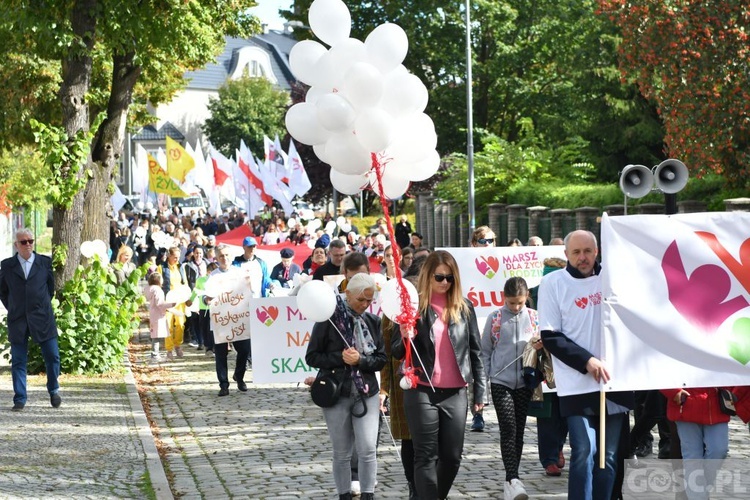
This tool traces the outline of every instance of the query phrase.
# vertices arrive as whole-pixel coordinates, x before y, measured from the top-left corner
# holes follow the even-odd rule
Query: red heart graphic
[[[264,308],[272,319],[275,321],[278,317],[279,313],[279,309],[275,306],[270,306],[272,307],[264,307]]]
[[[740,260],[738,262],[727,249],[719,242],[717,237],[712,233],[700,231],[696,231],[696,234],[709,246],[745,289],[750,293],[750,238],[746,239],[740,246],[739,251]]]
[[[493,256],[486,258],[485,261],[496,274],[499,268],[500,264],[499,260],[496,257]]]
[[[578,307],[582,309],[585,309],[588,303],[588,299],[585,297],[579,299],[575,299],[575,302]]]

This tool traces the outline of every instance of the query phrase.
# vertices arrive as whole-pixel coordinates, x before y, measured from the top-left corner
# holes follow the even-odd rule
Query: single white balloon
[[[317,111],[315,105],[305,102],[294,104],[286,113],[285,122],[288,132],[298,141],[307,145],[313,145],[323,143],[329,138],[330,132],[321,126],[317,117]]]
[[[404,30],[398,25],[391,23],[384,23],[375,28],[365,39],[365,45],[369,59],[381,72],[385,73],[395,68],[404,61],[408,50],[408,38]]]
[[[383,194],[387,199],[392,200],[399,198],[405,194],[408,189],[410,183],[409,179],[402,178],[395,174],[391,173],[386,169],[383,173],[382,178]],[[380,192],[378,180],[374,172],[370,172],[369,177],[371,186],[376,195],[380,196]]]
[[[426,87],[418,77],[412,74],[397,72],[392,72],[384,79],[384,90],[379,106],[386,111],[393,117],[398,117],[414,113],[420,113],[424,111],[428,101],[428,92]]]
[[[355,62],[349,69],[344,76],[340,91],[356,109],[376,106],[382,96],[383,91],[382,74],[375,66],[366,62]]]
[[[313,280],[302,285],[297,294],[297,306],[301,314],[309,320],[317,322],[325,322],[332,316],[336,306],[336,298],[334,290],[325,281]]]
[[[349,128],[353,123],[355,119],[355,111],[349,102],[343,97],[336,93],[329,93],[320,97],[316,103],[317,117],[322,126],[333,132],[338,132]]]
[[[357,194],[368,185],[368,177],[365,175],[350,175],[344,174],[334,169],[331,169],[330,174],[330,179],[333,186],[336,190],[346,195],[352,195]]]
[[[322,41],[330,46],[341,40],[348,38],[351,30],[351,14],[342,0],[314,0],[310,7],[308,15],[308,22],[314,34]]]
[[[372,161],[370,153],[362,146],[355,135],[352,132],[348,131],[333,135],[326,143],[325,156],[332,169],[336,170],[347,175],[358,175],[366,173],[370,170]]]
[[[399,283],[399,280],[391,279],[385,284],[380,294],[382,311],[391,321],[396,322],[396,318],[401,315],[404,308],[401,299],[401,292],[402,288]],[[406,280],[402,280],[405,288],[409,296],[409,302],[414,311],[418,310],[419,296],[417,291],[412,283]]]
[[[357,139],[367,152],[379,152],[387,148],[393,140],[394,136],[394,122],[390,114],[379,108],[374,107],[360,110],[357,115],[354,125]]]
[[[325,47],[316,41],[310,40],[304,40],[295,44],[292,48],[289,54],[289,62],[291,70],[297,79],[308,85],[312,85],[315,77],[315,68],[319,60],[328,51]]]

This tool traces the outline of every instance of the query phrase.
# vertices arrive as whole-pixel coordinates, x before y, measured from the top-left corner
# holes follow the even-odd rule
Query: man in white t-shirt
[[[595,466],[599,429],[599,391],[610,378],[606,365],[603,361],[601,317],[602,289],[599,274],[601,269],[596,260],[598,253],[596,236],[588,231],[578,230],[568,234],[565,239],[565,252],[568,262],[565,272],[550,273],[542,279],[538,296],[540,329],[544,345],[552,355],[561,414],[568,422],[571,450],[571,457],[568,499],[610,499],[615,482],[618,466],[618,448],[622,431],[627,422],[627,412],[634,407],[633,392],[607,393],[606,401],[605,446],[605,469]]]

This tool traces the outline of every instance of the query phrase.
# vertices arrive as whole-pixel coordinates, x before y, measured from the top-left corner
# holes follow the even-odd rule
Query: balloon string
[[[378,194],[382,208],[388,231],[394,256],[396,279],[399,286],[399,300],[401,304],[401,312],[393,321],[399,323],[401,332],[412,331],[416,335],[415,327],[417,318],[417,312],[412,305],[409,293],[404,283],[400,264],[402,256],[401,250],[395,238],[395,233],[392,221],[390,215],[388,200],[385,195],[382,181],[384,165],[379,161],[376,153],[371,153],[372,167],[377,179]],[[413,368],[411,346],[412,342],[405,342],[405,347],[404,368]]]

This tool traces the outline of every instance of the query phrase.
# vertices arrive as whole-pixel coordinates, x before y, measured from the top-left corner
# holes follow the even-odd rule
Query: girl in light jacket
[[[494,312],[487,318],[482,338],[482,359],[486,375],[489,380],[501,438],[500,448],[506,475],[504,489],[505,499],[522,500],[528,498],[523,484],[520,480],[518,470],[523,448],[523,436],[530,402],[533,390],[525,386],[522,373],[523,365],[522,354],[528,341],[538,350],[541,346],[537,312],[525,306],[529,296],[529,291],[526,281],[518,276],[507,280],[504,287],[504,304],[502,308]]]

